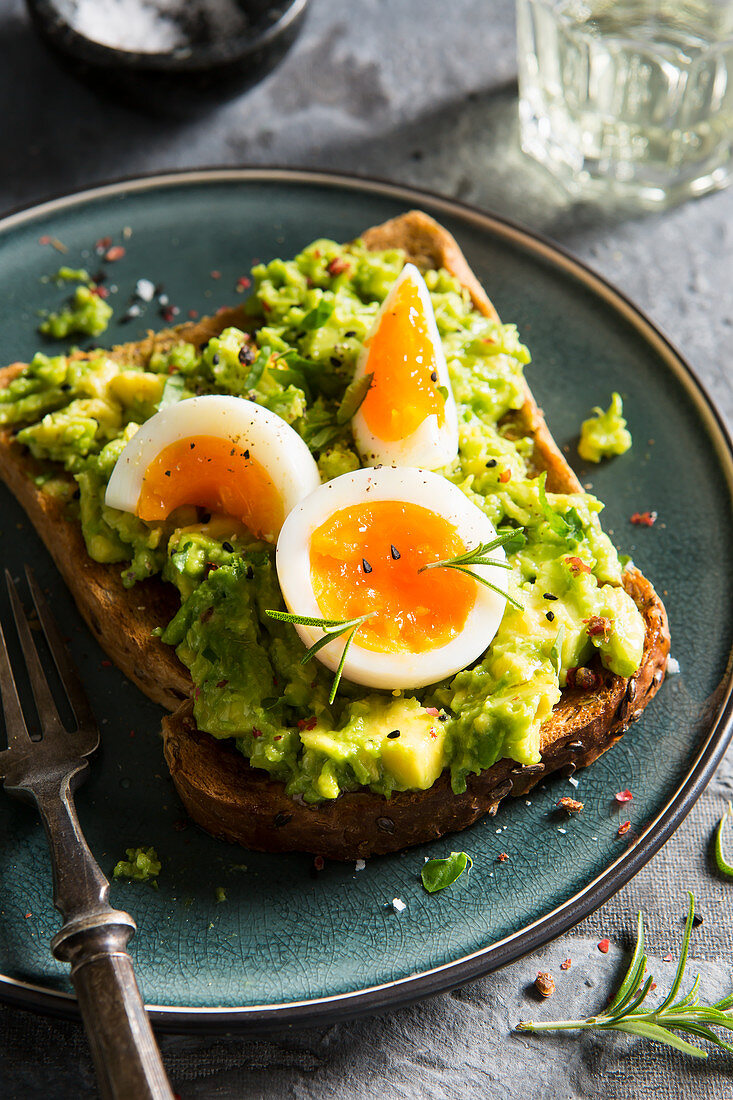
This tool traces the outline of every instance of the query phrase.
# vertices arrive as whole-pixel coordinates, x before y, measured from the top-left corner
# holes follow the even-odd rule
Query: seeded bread
[[[669,649],[669,634],[665,610],[649,581],[634,567],[625,571],[623,584],[644,617],[646,632],[642,665],[631,679],[620,678],[596,664],[593,688],[567,687],[541,732],[541,763],[524,768],[506,759],[468,780],[466,792],[455,796],[446,771],[429,790],[398,793],[388,800],[365,789],[313,807],[287,797],[283,784],[249,765],[229,742],[217,740],[197,728],[193,715],[190,677],[171,649],[150,635],[153,628],[169,621],[177,607],[177,591],[157,578],[128,590],[121,585],[119,566],[100,565],[87,557],[79,523],[66,518],[66,506],[37,487],[33,478],[41,469],[7,430],[0,432],[0,475],[25,509],[60,570],[92,632],[113,661],[152,699],[174,712],[163,720],[164,754],[179,795],[193,820],[214,835],[262,851],[300,850],[342,860],[393,852],[466,827],[485,814],[493,814],[506,795],[523,795],[544,776],[561,769],[566,775],[591,763],[622,736],[656,692],[664,676]],[[496,318],[496,312],[451,235],[426,214],[414,211],[366,231],[364,238],[371,249],[400,247],[423,270],[444,266],[468,289],[478,311]],[[553,439],[528,388],[523,407],[504,424],[507,431],[534,439],[533,465],[536,473],[547,471],[547,489],[556,492],[580,491],[579,483]],[[112,357],[144,361],[154,349],[185,339],[197,345],[229,325],[244,325],[242,311],[232,309],[207,320],[148,336],[143,342],[114,349]],[[0,372],[0,386],[7,384],[23,366],[18,363]]]

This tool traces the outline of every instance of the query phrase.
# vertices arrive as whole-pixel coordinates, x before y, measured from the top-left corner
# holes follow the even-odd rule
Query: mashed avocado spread
[[[459,459],[443,472],[501,529],[518,529],[506,550],[513,570],[505,575],[521,610],[508,605],[498,633],[481,660],[448,680],[417,691],[376,691],[343,681],[333,706],[328,704],[331,674],[316,661],[300,665],[304,648],[293,627],[267,617],[266,608],[284,608],[277,580],[272,546],[257,541],[235,520],[191,507],[179,509],[159,525],[104,506],[104,491],[117,457],[138,426],[164,406],[196,394],[223,393],[245,396],[280,415],[301,435],[316,458],[323,481],[359,467],[350,427],[338,410],[372,319],[405,261],[401,251],[368,252],[359,240],[344,246],[319,239],[291,261],[275,260],[255,268],[247,332],[230,327],[201,347],[171,340],[147,357],[100,351],[87,358],[39,355],[0,397],[0,424],[17,426],[17,439],[48,467],[43,490],[67,495],[69,512],[80,520],[90,556],[100,562],[119,563],[127,587],[158,574],[178,588],[182,606],[170,623],[161,625],[162,642],[172,645],[193,677],[197,725],[218,738],[232,738],[251,763],[285,782],[289,793],[312,803],[364,785],[388,797],[393,790],[426,789],[448,766],[454,791],[465,790],[466,778],[506,756],[524,765],[539,761],[540,729],[568,680],[597,651],[605,668],[629,677],[640,665],[644,638],[643,618],[621,585],[622,570],[615,549],[599,525],[600,502],[589,494],[549,494],[533,463],[533,440],[522,434],[523,368],[530,358],[514,327],[481,317],[455,279],[443,270],[426,273],[460,417]]]
[[[623,416],[623,405],[621,396],[614,391],[609,408],[605,411],[600,407],[594,407],[592,416],[582,422],[578,453],[583,460],[598,463],[604,458],[626,453],[632,447],[632,437],[626,426],[627,422]]]

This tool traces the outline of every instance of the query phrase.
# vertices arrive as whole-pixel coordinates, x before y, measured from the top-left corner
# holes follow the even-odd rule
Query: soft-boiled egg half
[[[380,467],[344,474],[326,483],[297,505],[285,520],[277,543],[276,560],[279,583],[289,611],[298,616],[342,621],[369,615],[359,628],[346,654],[342,676],[356,683],[381,688],[415,688],[434,683],[468,666],[485,651],[498,629],[506,603],[504,597],[463,572],[447,567],[423,568],[454,557],[497,538],[490,520],[459,488],[438,474],[415,468]],[[345,634],[319,649],[316,656],[330,669],[337,670],[347,638]],[[300,638],[309,647],[325,635],[319,627],[296,625]],[[478,564],[469,569],[495,584],[503,570]],[[490,553],[496,562],[505,562],[504,550],[499,546]]]
[[[352,420],[353,437],[365,465],[386,464],[436,469],[452,463],[458,453],[457,414],[444,353],[428,289],[422,276],[414,265],[407,263],[395,281],[377,315],[360,354],[353,380],[371,374],[371,386]]]
[[[161,410],[143,424],[123,450],[112,472],[104,500],[108,506],[135,514],[148,522],[160,522],[181,505],[195,505],[239,519],[256,537],[274,543],[289,511],[321,483],[317,466],[305,442],[282,418],[253,402],[233,396],[209,395],[187,399]]]

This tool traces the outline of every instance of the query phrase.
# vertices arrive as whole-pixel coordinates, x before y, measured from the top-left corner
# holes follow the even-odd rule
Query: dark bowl
[[[238,6],[249,24],[241,33],[227,34],[225,29],[204,25],[199,33],[193,20],[194,2],[189,3],[186,10],[192,41],[165,52],[145,52],[106,45],[87,37],[74,26],[75,0],[26,0],[29,13],[39,34],[66,68],[99,91],[108,93],[150,113],[186,115],[242,92],[260,80],[278,64],[295,40],[305,17],[308,0],[239,0]]]

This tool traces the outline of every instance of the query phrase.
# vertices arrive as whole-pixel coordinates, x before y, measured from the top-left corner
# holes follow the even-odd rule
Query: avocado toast
[[[201,698],[189,699],[164,724],[166,758],[180,794],[191,815],[211,832],[263,850],[302,849],[341,859],[395,850],[464,827],[495,807],[507,793],[521,794],[550,771],[587,765],[609,746],[639,714],[662,680],[669,644],[664,610],[649,583],[631,567],[604,588],[624,587],[644,617],[642,662],[626,676],[603,667],[597,659],[582,663],[583,673],[551,695],[552,711],[541,727],[537,760],[526,746],[482,768],[472,758],[458,778],[447,770],[426,789],[373,789],[380,784],[343,784],[336,797],[308,801],[313,789],[298,791],[259,768],[251,768],[241,751],[198,730],[192,713]],[[145,693],[171,710],[191,692],[191,678],[172,650],[150,634],[174,619],[179,601],[175,589],[155,578],[131,588],[124,585],[118,566],[89,559],[79,522],[69,522],[61,477],[40,489],[34,478],[48,475],[48,464],[35,465],[28,452],[7,428],[0,444],[0,470],[46,542],[88,622],[108,653]],[[426,215],[415,212],[365,233],[366,247],[375,251],[400,249],[424,271],[447,270],[468,290],[476,313],[495,320],[496,314],[451,237]],[[502,441],[523,440],[522,458],[531,481],[544,471],[549,494],[580,494],[580,486],[554,443],[526,387],[500,415]],[[160,357],[183,341],[195,348],[232,326],[250,332],[253,321],[243,309],[115,350],[108,357],[119,363],[148,363],[153,352]],[[306,708],[298,739],[309,740]],[[23,368],[7,368],[6,380]],[[337,271],[342,257],[330,262]]]

